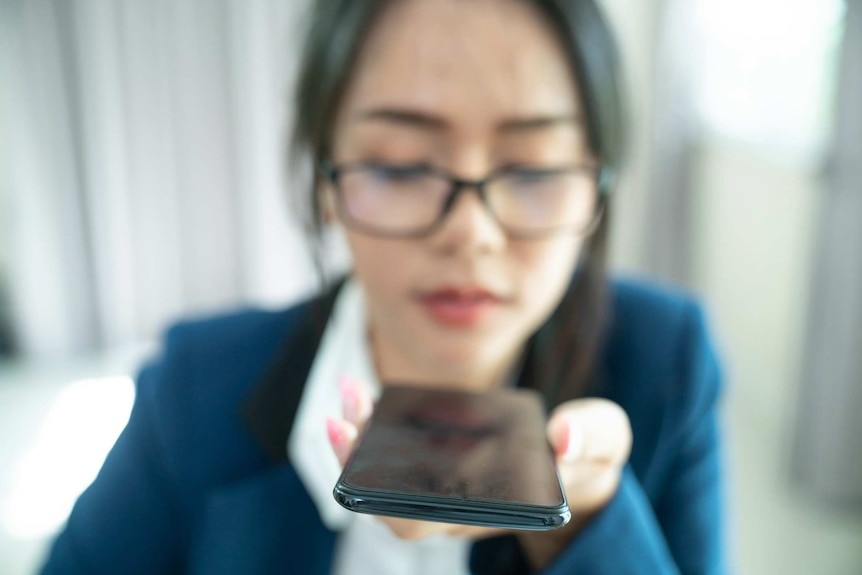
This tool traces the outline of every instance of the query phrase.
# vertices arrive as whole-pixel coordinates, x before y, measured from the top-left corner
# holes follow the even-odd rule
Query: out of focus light
[[[831,104],[845,4],[840,0],[696,0],[697,41],[702,43],[703,61],[699,62],[699,109],[708,129],[721,135],[746,142],[795,160],[815,159],[825,151],[830,126]]]
[[[76,499],[95,477],[111,447],[128,420],[134,398],[134,384],[127,376],[77,381],[64,388],[51,407],[31,448],[24,454],[19,462],[9,494],[0,507],[0,521],[5,532],[13,539],[22,540],[40,539],[52,534],[64,523]]]

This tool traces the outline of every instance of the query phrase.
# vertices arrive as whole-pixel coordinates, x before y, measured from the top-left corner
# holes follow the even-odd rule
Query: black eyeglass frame
[[[443,223],[462,192],[472,189],[476,192],[487,212],[508,236],[519,239],[541,239],[566,233],[587,237],[594,233],[603,216],[606,202],[612,186],[613,176],[609,168],[602,166],[572,165],[548,169],[532,168],[538,171],[558,173],[590,172],[596,180],[598,201],[593,219],[586,228],[570,226],[560,226],[534,232],[527,232],[513,229],[502,222],[490,207],[485,190],[488,184],[512,173],[514,167],[505,167],[494,171],[481,180],[464,180],[441,168],[434,166],[421,166],[427,169],[428,173],[449,181],[449,191],[443,202],[440,212],[436,219],[426,227],[415,231],[385,231],[354,219],[346,210],[339,181],[342,175],[354,171],[377,167],[387,167],[386,163],[370,162],[357,162],[337,165],[329,161],[322,161],[319,166],[319,174],[332,185],[337,197],[336,209],[343,222],[353,230],[369,235],[387,238],[418,239],[432,235]]]

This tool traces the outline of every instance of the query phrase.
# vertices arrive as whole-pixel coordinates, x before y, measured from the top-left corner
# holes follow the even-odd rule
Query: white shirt
[[[371,360],[363,294],[360,285],[350,278],[342,288],[337,297],[304,389],[288,444],[288,456],[316,507],[324,524],[330,529],[341,533],[334,560],[334,575],[468,575],[469,541],[441,535],[418,541],[404,541],[398,538],[381,522],[372,516],[354,513],[343,508],[333,499],[332,490],[342,471],[329,443],[325,422],[327,417],[342,418],[339,378],[346,375],[370,385],[373,398],[379,397],[380,385]]]

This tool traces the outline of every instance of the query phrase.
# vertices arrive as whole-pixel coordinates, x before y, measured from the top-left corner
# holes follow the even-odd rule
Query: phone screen
[[[545,436],[545,415],[539,395],[535,391],[510,389],[479,393],[423,389],[388,385],[384,390],[366,430],[343,473],[341,482],[354,488],[400,494],[406,496],[424,496],[550,507],[562,505],[564,501],[552,452]]]

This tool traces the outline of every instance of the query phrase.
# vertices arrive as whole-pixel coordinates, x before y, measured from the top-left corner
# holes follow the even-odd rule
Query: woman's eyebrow
[[[374,122],[381,122],[402,125],[426,130],[441,131],[445,129],[450,125],[444,118],[420,111],[397,108],[377,108],[363,111],[356,114],[357,121]]]
[[[551,115],[541,115],[508,119],[503,121],[498,124],[497,130],[502,133],[535,131],[562,126],[567,126],[578,127],[582,125],[583,121],[581,116],[576,114],[553,114]]]
[[[403,108],[389,107],[383,107],[361,111],[355,115],[358,121],[391,123],[425,130],[438,131],[444,131],[452,124],[443,117],[422,111]],[[583,121],[579,114],[547,114],[509,118],[498,123],[495,130],[502,133],[521,132],[527,132],[569,125],[576,127],[582,125]]]

